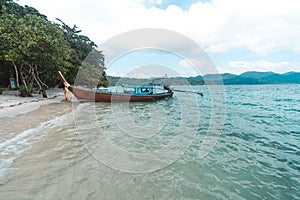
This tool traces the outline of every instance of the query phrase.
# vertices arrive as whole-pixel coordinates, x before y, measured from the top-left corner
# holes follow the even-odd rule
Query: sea
[[[282,85],[182,86],[174,87],[177,89],[196,92],[202,92],[204,96],[190,92],[175,92],[173,98],[150,102],[117,102],[107,103],[79,102],[74,98],[67,102],[63,99],[55,103],[40,106],[37,110],[11,117],[0,116],[0,199],[6,200],[13,199],[158,199],[252,199],[285,199],[300,199],[300,85],[294,84]]]

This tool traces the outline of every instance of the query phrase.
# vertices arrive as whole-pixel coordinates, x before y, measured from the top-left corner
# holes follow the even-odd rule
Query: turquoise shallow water
[[[66,104],[62,101],[61,106],[46,106],[39,108],[45,111],[61,110],[65,106],[73,106],[73,113],[67,113],[44,123],[37,127],[21,132],[18,136],[0,144],[0,199],[165,199],[300,199],[300,85],[252,85],[248,86],[225,86],[224,94],[220,91],[213,91],[221,95],[216,97],[204,86],[196,86],[193,90],[205,92],[203,97],[187,93],[176,93],[172,99],[155,102],[141,103],[96,103]],[[193,89],[188,87],[177,88],[184,89]]]

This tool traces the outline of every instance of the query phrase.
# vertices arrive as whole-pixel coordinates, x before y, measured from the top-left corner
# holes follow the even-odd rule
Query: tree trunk
[[[21,78],[27,93],[26,96],[28,96],[29,92],[29,90],[25,79],[22,73],[22,69],[23,67],[21,64],[20,72]]]
[[[45,84],[39,79],[38,75],[37,66],[33,67],[32,68],[32,72],[33,72],[32,74],[39,87],[41,93],[43,97],[43,98],[47,98],[47,96],[45,88],[44,84],[45,85],[47,84]],[[42,85],[43,83],[43,87]]]
[[[33,78],[38,85],[40,92],[42,89],[40,82],[37,80],[34,70],[34,67],[32,65],[28,65],[30,66],[30,70],[32,78]]]
[[[46,92],[45,87],[42,87],[41,93],[42,93],[43,98],[48,98]]]
[[[37,78],[42,85],[44,87],[48,89],[49,89],[48,85],[46,84],[42,81],[41,80],[39,77],[39,74],[37,69],[37,65],[35,66],[36,76]]]
[[[12,62],[14,67],[16,76],[16,81],[17,87],[18,89],[20,85],[19,84],[19,75],[17,67],[15,63],[13,62],[15,61]]]

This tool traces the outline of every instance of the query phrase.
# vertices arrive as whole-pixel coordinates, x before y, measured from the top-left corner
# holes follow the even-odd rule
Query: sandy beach
[[[47,91],[48,98],[42,98],[42,94],[33,94],[33,97],[19,97],[17,91],[4,91],[2,95],[0,95],[0,117],[1,121],[0,132],[1,133],[0,142],[1,143],[14,137],[20,133],[24,131],[38,126],[42,123],[58,116],[60,116],[71,111],[72,103],[64,101],[64,94],[62,89],[52,89]]]
[[[64,98],[62,89],[50,89],[52,90],[47,90],[47,92],[48,98],[42,98],[42,94],[35,93],[34,92],[33,97],[21,97],[18,95],[18,91],[3,91],[2,95],[0,95],[0,117],[13,117],[18,115],[27,113],[37,109],[42,105],[46,104],[60,101]]]

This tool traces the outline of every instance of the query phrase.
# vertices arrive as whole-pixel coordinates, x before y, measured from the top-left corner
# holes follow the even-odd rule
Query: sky
[[[108,44],[113,44],[121,38],[127,40],[127,47],[114,56],[107,65],[109,75],[125,76],[136,71],[140,75],[143,68],[156,65],[161,66],[161,70],[154,66],[152,73],[146,72],[152,76],[159,76],[168,73],[186,76],[202,75],[213,72],[240,74],[246,71],[271,71],[279,73],[285,73],[291,71],[300,71],[300,0],[168,0],[64,0],[19,0],[17,3],[34,7],[47,16],[49,20],[54,21],[56,17],[73,27],[75,23],[84,34],[94,41],[108,58],[111,53],[100,48]],[[186,53],[182,54],[178,50],[181,46],[183,51],[190,51],[191,48],[185,47],[185,40],[189,45],[192,40],[204,51],[200,54],[206,54],[205,63],[209,63],[206,68],[216,68],[212,70],[206,70],[195,66],[203,55],[197,57],[198,61],[194,63],[195,58]],[[160,33],[152,38],[151,42],[155,43],[154,48],[143,48],[144,43],[138,40],[149,34],[139,35],[134,30],[144,29],[147,28],[168,30],[170,37],[166,36],[161,40]],[[179,42],[172,38],[181,38]],[[158,42],[171,44],[156,44]],[[124,33],[129,38],[123,37]],[[131,45],[136,42],[139,45]],[[164,49],[160,49],[161,45]]]

